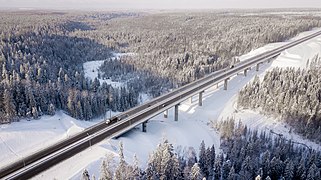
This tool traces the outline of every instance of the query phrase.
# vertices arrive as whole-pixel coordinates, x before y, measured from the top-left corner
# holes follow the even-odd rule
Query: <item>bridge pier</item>
[[[164,118],[168,118],[168,109],[164,111]]]
[[[256,71],[259,71],[259,64],[257,64],[256,67]]]
[[[177,121],[178,121],[178,110],[179,104],[177,104],[176,106],[175,104],[174,111],[174,120]]]
[[[142,125],[142,132],[147,132],[147,121],[145,122],[143,122]]]
[[[227,90],[228,80],[229,79],[225,79],[224,82],[224,90]]]
[[[245,69],[244,72],[244,76],[247,76],[247,73],[248,69]]]
[[[191,105],[193,102],[193,97],[192,95],[189,99]]]
[[[202,106],[202,100],[203,92],[205,91],[203,91],[199,93],[199,106]]]

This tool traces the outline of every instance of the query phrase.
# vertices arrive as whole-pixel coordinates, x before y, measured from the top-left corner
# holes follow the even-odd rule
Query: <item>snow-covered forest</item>
[[[321,71],[321,58],[320,59],[317,55],[306,64],[308,69],[302,69],[286,68],[288,69],[275,68],[270,71],[269,70],[261,81],[259,77],[255,77],[253,81],[245,86],[239,93],[238,104],[240,107],[247,108],[256,109],[269,116],[280,116],[284,121],[292,126],[295,131],[311,139],[321,142],[321,81],[320,77]]]
[[[319,17],[305,16],[304,19],[284,16],[267,15],[247,16],[242,16],[242,14],[214,13],[206,12],[208,13],[165,13],[149,15],[133,18],[128,18],[114,19],[106,25],[102,25],[99,27],[105,31],[92,33],[81,32],[81,34],[75,33],[80,36],[96,38],[101,43],[113,49],[123,52],[135,52],[136,56],[123,57],[122,63],[131,64],[137,69],[146,71],[160,77],[168,78],[176,84],[182,84],[190,82],[211,72],[226,67],[230,65],[232,57],[241,55],[269,43],[283,41],[292,37],[299,33],[320,25],[320,21]]]
[[[76,29],[85,31],[93,29],[84,23],[71,21],[78,16],[61,13],[41,13],[26,12],[24,13],[1,13],[1,23],[0,62],[1,66],[0,91],[0,103],[1,107],[0,114],[0,123],[15,121],[21,118],[27,117],[36,119],[43,114],[54,115],[56,110],[62,109],[74,118],[89,120],[95,117],[103,114],[109,109],[116,111],[121,111],[137,105],[138,93],[126,89],[114,88],[107,84],[100,84],[97,78],[93,81],[85,78],[82,64],[85,62],[100,59],[106,59],[112,56],[111,50],[105,46],[89,38],[82,38],[75,36],[69,34]]]
[[[221,12],[187,13],[121,13],[43,12],[21,11],[17,12],[0,12],[0,75],[0,107],[0,123],[16,121],[22,118],[37,118],[44,114],[53,115],[56,110],[63,110],[70,115],[78,119],[87,120],[103,115],[107,110],[122,111],[139,104],[139,93],[144,92],[154,97],[176,87],[194,80],[218,69],[226,67],[231,63],[230,58],[242,54],[267,43],[280,41],[290,38],[298,33],[320,25],[320,18],[316,16],[303,15],[298,17],[271,15],[260,15],[246,16],[227,14]],[[85,78],[82,64],[88,61],[107,59],[100,71],[99,78],[108,78],[125,81],[126,87],[113,87],[106,83],[100,83],[98,79],[92,80]],[[112,52],[126,52],[134,54],[111,60]]]
[[[171,143],[166,140],[162,141],[151,155],[147,164],[146,169],[139,168],[137,157],[134,157],[134,162],[130,163],[125,162],[123,152],[123,146],[120,142],[119,155],[119,160],[117,163],[112,156],[107,156],[101,165],[99,179],[105,180],[110,179],[183,179],[200,180],[204,178],[209,179],[222,179],[226,180],[249,179],[290,179],[303,180],[307,179],[316,180],[321,178],[320,172],[321,164],[321,153],[311,149],[301,144],[297,144],[282,137],[274,137],[267,133],[249,129],[239,121],[238,124],[235,119],[230,118],[217,124],[217,129],[222,134],[220,147],[223,151],[217,154],[213,145],[206,147],[205,143],[201,141],[199,151],[192,148],[182,154],[178,154],[174,149]],[[91,177],[87,170],[84,170],[82,178],[87,180],[96,177]]]

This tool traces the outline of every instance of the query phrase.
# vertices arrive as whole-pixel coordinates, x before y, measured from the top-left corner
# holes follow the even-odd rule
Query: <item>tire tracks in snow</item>
[[[9,150],[11,153],[20,158],[21,156],[17,153],[16,153],[12,147],[5,142],[1,136],[0,135],[0,139],[3,143]]]

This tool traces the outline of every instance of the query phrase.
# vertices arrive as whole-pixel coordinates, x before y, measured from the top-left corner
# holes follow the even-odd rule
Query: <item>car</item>
[[[114,123],[118,121],[119,120],[117,116],[114,116],[110,118],[110,123]]]

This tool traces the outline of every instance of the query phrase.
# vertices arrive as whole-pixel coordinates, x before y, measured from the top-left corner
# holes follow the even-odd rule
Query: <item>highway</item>
[[[107,138],[116,137],[170,108],[203,91],[214,85],[223,81],[245,70],[276,57],[284,50],[299,44],[312,38],[321,35],[321,31],[319,31],[310,35],[289,43],[285,45],[250,58],[235,64],[233,68],[223,69],[212,73],[200,79],[172,91],[134,108],[128,110],[118,115],[119,121],[112,124],[108,124],[103,121],[65,140],[61,141],[20,160],[4,167],[0,167],[0,178],[7,179],[28,179],[66,159],[99,142]]]

